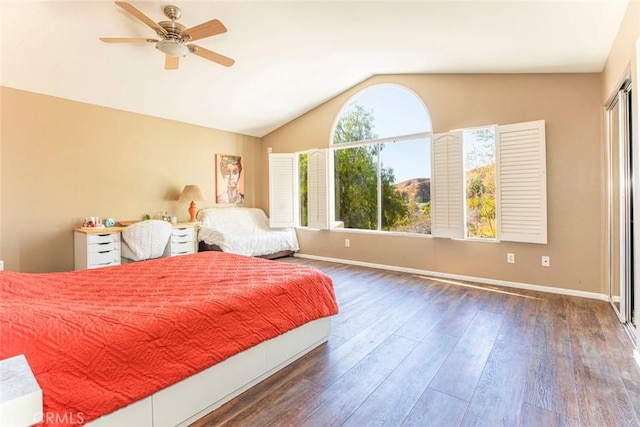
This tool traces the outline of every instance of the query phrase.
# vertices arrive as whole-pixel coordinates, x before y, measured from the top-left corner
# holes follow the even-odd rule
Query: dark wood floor
[[[414,275],[294,258],[287,261],[318,267],[333,278],[341,313],[333,320],[332,334],[328,342],[197,422],[194,426],[468,426],[640,426],[640,368],[632,358],[632,345],[608,303],[586,299],[428,278]]]

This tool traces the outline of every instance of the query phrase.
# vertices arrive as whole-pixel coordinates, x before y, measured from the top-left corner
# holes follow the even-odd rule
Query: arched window
[[[431,122],[428,112],[421,100],[413,92],[398,86],[384,85],[368,88],[358,94],[347,103],[337,118],[332,135],[334,207],[335,226],[352,229],[431,234],[430,210],[431,160],[430,140]]]

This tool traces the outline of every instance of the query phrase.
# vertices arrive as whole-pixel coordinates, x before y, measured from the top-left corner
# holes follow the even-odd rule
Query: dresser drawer
[[[109,262],[101,264],[89,264],[87,267],[87,269],[92,269],[106,267],[110,266],[121,265],[121,262],[119,261],[113,261]]]
[[[173,245],[184,243],[188,243],[192,244],[194,243],[194,239],[193,236],[189,237],[188,236],[186,237],[172,237],[171,242],[172,246]]]
[[[115,250],[119,250],[120,246],[119,242],[115,242],[111,241],[111,242],[100,243],[96,243],[87,245],[87,248],[89,253],[100,252],[107,252]]]
[[[93,234],[87,235],[87,244],[91,245],[94,244],[100,244],[112,242],[120,242],[120,233],[106,233],[102,234]]]
[[[121,263],[120,254],[120,249],[103,252],[95,252],[89,253],[88,259],[88,263],[87,268],[93,268],[102,267],[110,265],[117,265]]]
[[[172,241],[193,241],[194,235],[194,227],[182,227],[180,228],[174,228],[171,235]]]
[[[192,240],[184,242],[179,242],[171,241],[171,256],[190,254],[195,252],[195,246]]]

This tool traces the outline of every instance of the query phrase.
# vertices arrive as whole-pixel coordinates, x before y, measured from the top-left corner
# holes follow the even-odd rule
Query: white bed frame
[[[331,318],[321,318],[257,345],[227,359],[201,372],[157,392],[150,396],[86,424],[92,427],[107,427],[128,425],[142,427],[187,426],[224,404],[264,379],[293,362],[328,340],[331,328]]]

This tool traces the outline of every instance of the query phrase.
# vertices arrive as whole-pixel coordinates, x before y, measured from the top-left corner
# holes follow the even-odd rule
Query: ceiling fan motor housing
[[[157,41],[156,48],[168,55],[176,57],[184,57],[189,54],[189,50],[186,45],[182,44],[186,41],[181,35],[186,28],[185,26],[172,20],[173,21],[162,21],[158,23],[167,33],[163,36],[163,40]],[[168,8],[172,8],[174,6],[167,6],[165,9],[165,13],[168,17],[167,10]],[[177,16],[180,16],[179,12]]]

